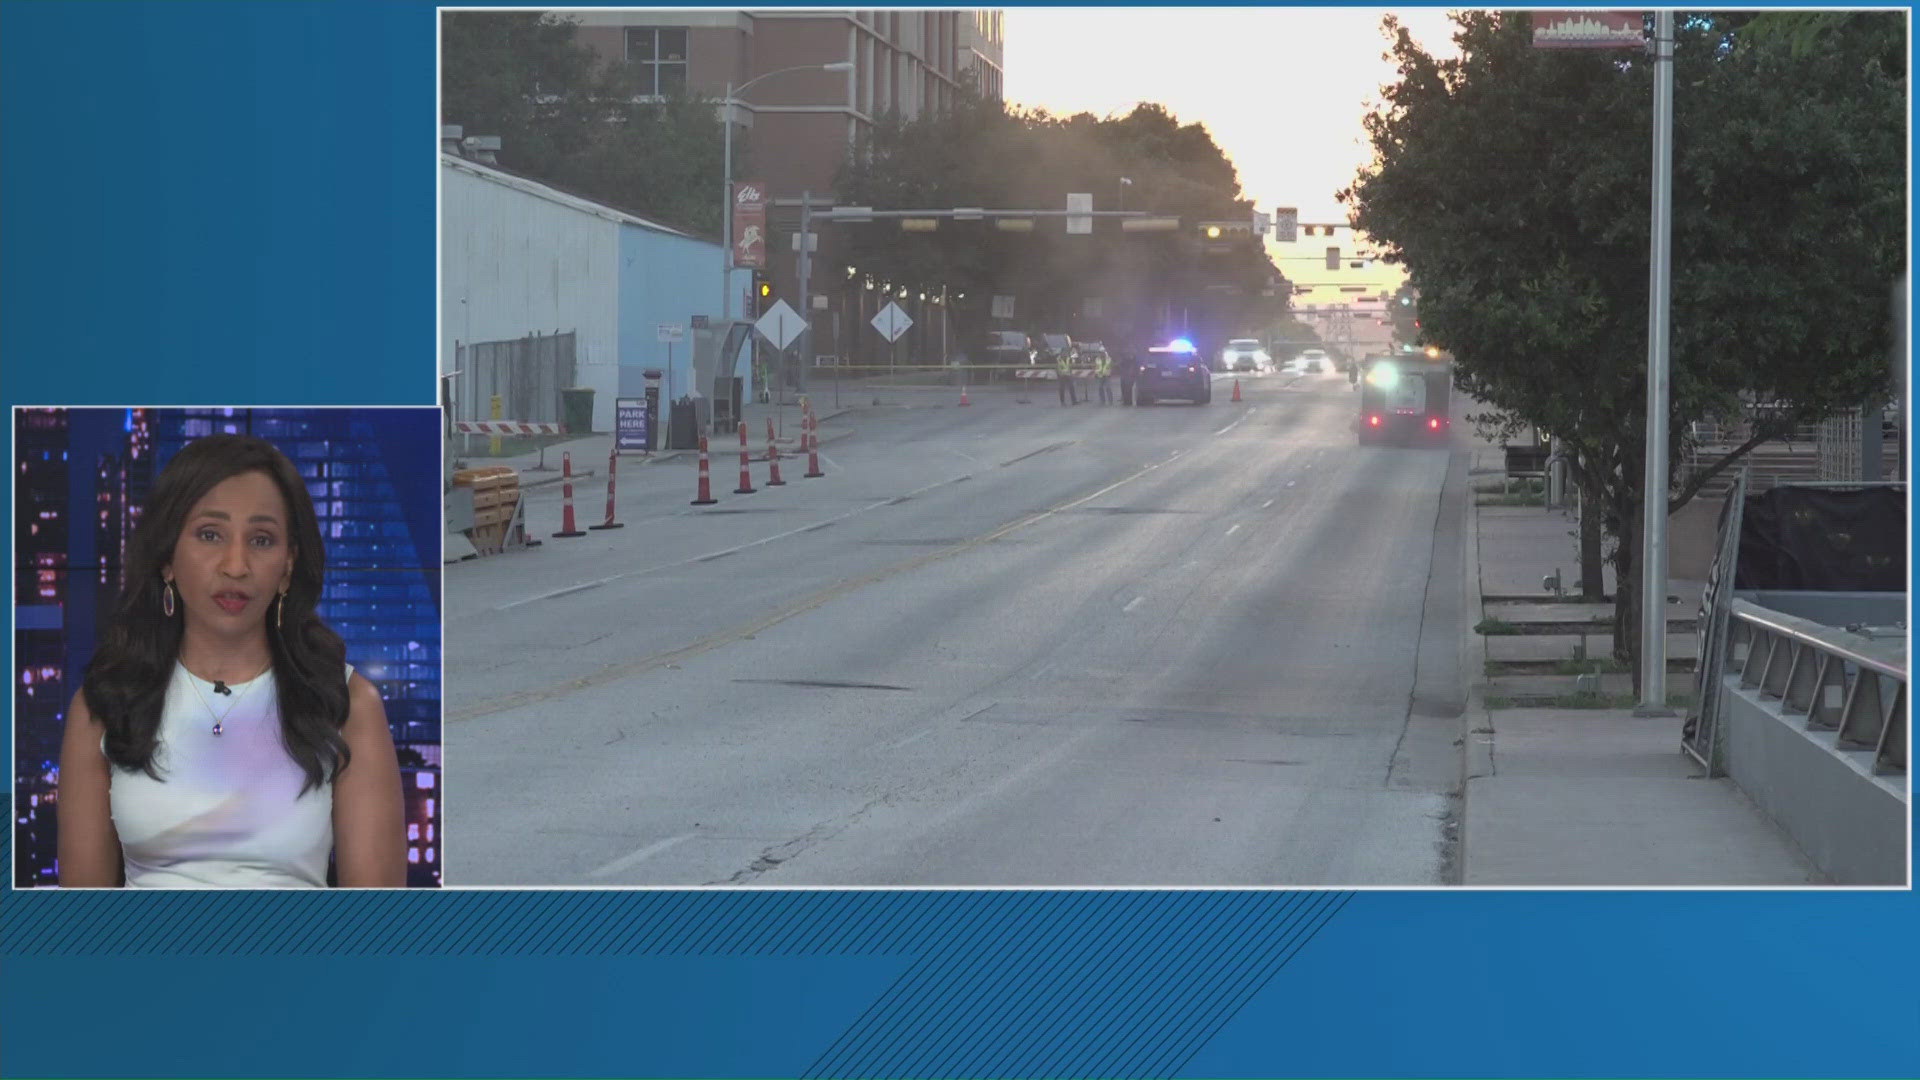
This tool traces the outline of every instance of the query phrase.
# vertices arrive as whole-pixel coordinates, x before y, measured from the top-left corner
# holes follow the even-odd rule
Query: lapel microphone
[[[231,696],[232,692],[230,688],[221,680],[215,680],[213,686],[214,692],[218,694]]]

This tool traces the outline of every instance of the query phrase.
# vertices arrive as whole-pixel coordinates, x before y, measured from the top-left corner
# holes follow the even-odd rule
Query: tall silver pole
[[[723,232],[721,243],[724,250],[722,261],[722,321],[719,329],[724,343],[731,317],[731,272],[733,268],[732,223],[733,194],[732,189],[732,137],[733,87],[729,80],[723,105],[723,174]]]
[[[812,350],[811,335],[813,318],[810,291],[811,191],[803,191],[800,215],[800,249],[798,265],[800,310],[803,330],[796,343],[799,347],[798,356],[800,393],[805,394],[808,387],[808,356]]]
[[[1648,362],[1648,402],[1643,500],[1641,682],[1639,714],[1664,714],[1667,710],[1666,677],[1667,656],[1666,625],[1668,490],[1669,482],[1668,439],[1670,380],[1671,199],[1674,73],[1674,17],[1672,11],[1657,11],[1654,26],[1655,65],[1653,105],[1652,234]]]

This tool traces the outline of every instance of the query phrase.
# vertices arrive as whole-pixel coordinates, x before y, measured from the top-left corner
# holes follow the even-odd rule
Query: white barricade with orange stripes
[[[563,435],[567,433],[565,425],[561,423],[493,420],[476,421],[454,421],[454,431],[459,434],[530,436],[541,435]]]

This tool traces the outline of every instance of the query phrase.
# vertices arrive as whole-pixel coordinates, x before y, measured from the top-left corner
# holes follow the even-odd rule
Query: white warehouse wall
[[[574,332],[577,336],[577,385],[595,389],[594,426],[599,431],[611,430],[618,375],[620,219],[610,211],[595,212],[578,200],[558,200],[536,193],[536,186],[443,154],[441,178],[441,338],[439,372],[444,375],[454,370],[457,343],[515,339],[535,333]]]

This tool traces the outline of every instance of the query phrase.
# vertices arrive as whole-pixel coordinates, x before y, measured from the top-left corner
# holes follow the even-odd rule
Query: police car
[[[1179,398],[1203,405],[1210,403],[1212,395],[1212,377],[1208,365],[1200,356],[1195,346],[1185,339],[1177,339],[1169,343],[1150,347],[1141,362],[1136,384],[1136,400],[1139,405],[1150,405],[1163,398]]]

